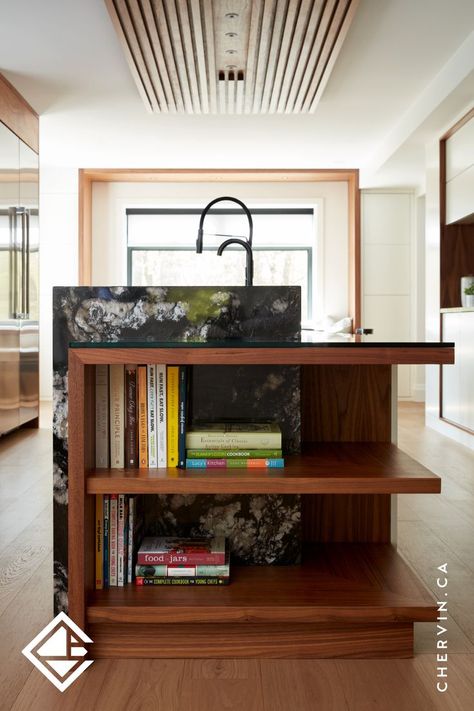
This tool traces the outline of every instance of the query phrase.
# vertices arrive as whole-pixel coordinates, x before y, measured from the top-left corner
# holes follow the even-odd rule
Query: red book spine
[[[225,564],[225,552],[219,553],[205,553],[201,552],[179,553],[180,554],[169,552],[163,553],[143,552],[138,552],[137,560],[137,564],[142,565],[184,565],[188,564],[193,565],[221,565]]]

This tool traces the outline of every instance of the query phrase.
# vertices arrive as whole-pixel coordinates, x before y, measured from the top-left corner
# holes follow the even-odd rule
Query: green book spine
[[[282,449],[187,449],[187,459],[197,459],[202,458],[206,459],[219,458],[238,458],[242,459],[255,458],[282,458]]]
[[[230,572],[228,563],[223,565],[210,565],[182,566],[150,565],[136,565],[135,570],[136,577],[228,577]]]
[[[162,586],[197,586],[201,585],[208,586],[220,586],[229,584],[229,577],[152,577],[148,578],[144,577],[136,577],[136,585],[139,586],[155,585]]]

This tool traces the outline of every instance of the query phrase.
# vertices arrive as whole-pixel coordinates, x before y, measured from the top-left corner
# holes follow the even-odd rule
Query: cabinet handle
[[[25,278],[25,317],[30,319],[30,212],[26,208],[24,213],[25,217],[25,231],[24,235],[26,263]]]

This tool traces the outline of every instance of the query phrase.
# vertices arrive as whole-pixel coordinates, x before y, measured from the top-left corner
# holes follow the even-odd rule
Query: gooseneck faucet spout
[[[203,250],[204,221],[211,208],[217,203],[223,201],[229,201],[234,202],[242,208],[247,217],[249,226],[249,233],[247,239],[243,239],[232,235],[218,235],[221,236],[227,236],[231,238],[221,244],[218,249],[217,253],[220,257],[229,244],[239,244],[245,248],[246,252],[246,286],[253,286],[253,254],[252,250],[253,228],[253,220],[249,209],[242,201],[236,198],[228,196],[223,196],[215,199],[208,203],[201,213],[196,244],[196,253],[200,254]]]
[[[230,238],[222,243],[219,247],[217,251],[217,255],[221,256],[224,251],[229,245],[234,244],[238,244],[242,246],[246,251],[246,259],[245,282],[246,286],[253,286],[253,257],[252,250],[248,242],[244,240],[235,238]]]

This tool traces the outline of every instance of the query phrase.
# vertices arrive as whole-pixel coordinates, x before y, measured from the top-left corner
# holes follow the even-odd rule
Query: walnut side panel
[[[474,273],[474,224],[453,224],[441,226],[440,253],[440,284],[441,288],[440,301],[441,308],[453,308],[461,306],[460,280],[462,276]]]
[[[94,528],[92,522],[88,520],[87,531],[84,524],[85,504],[85,469],[84,446],[85,424],[85,380],[84,367],[73,351],[69,351],[68,384],[68,586],[69,616],[83,629],[85,614],[85,587],[86,583],[84,550],[88,548],[88,555],[93,555],[94,547],[91,532],[93,537]]]
[[[87,485],[86,475],[95,465],[95,366],[85,366],[84,371],[84,440],[83,444],[84,458],[84,469],[82,475],[85,489]],[[86,595],[95,588],[95,496],[86,495],[84,499],[84,583]]]
[[[358,441],[391,442],[391,367],[387,365],[316,365],[302,367],[302,442]]]
[[[389,543],[391,538],[390,524],[391,518],[391,495],[302,495],[302,513],[303,537],[305,542],[360,542]]]
[[[91,624],[86,631],[94,640],[90,654],[96,658],[344,658],[405,658],[413,656],[413,624],[328,624],[281,624],[231,624],[150,624],[138,625],[116,624]]]
[[[302,367],[302,442],[361,441],[390,442],[391,436],[391,365],[355,366],[318,365]],[[359,541],[390,542],[390,496],[383,495],[304,495],[302,501],[303,533],[305,541],[320,542],[354,542]]]

